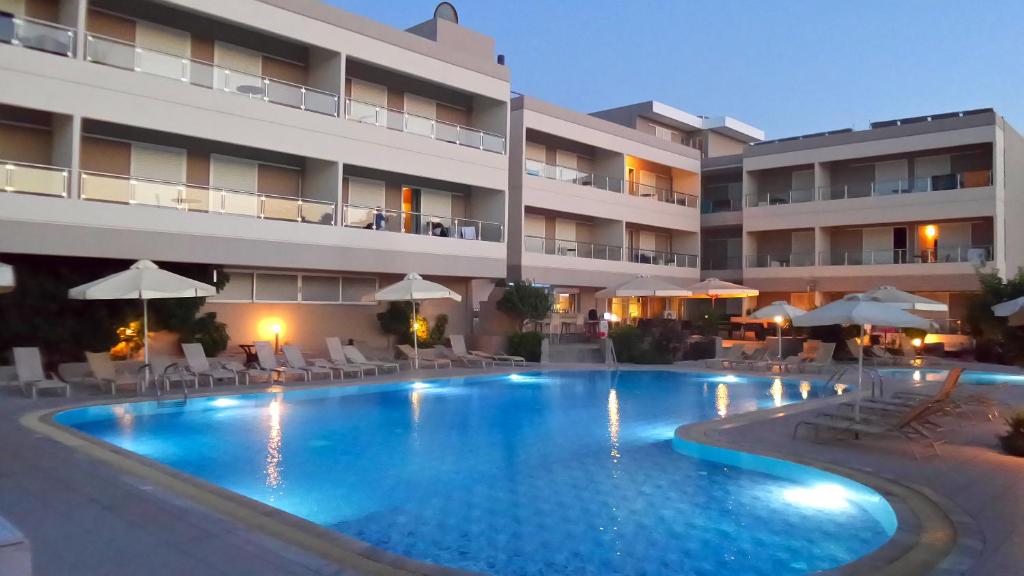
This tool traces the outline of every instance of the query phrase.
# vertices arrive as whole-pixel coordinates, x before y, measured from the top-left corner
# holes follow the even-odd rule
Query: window
[[[304,302],[331,303],[336,303],[340,301],[340,278],[333,276],[325,276],[301,275],[301,282],[302,290],[300,299]]]
[[[255,276],[255,301],[283,302],[297,302],[299,299],[298,280],[298,275],[290,274],[269,274],[257,273]]]
[[[375,278],[363,277],[342,277],[342,297],[341,299],[343,303],[368,303],[372,302],[370,299],[377,290],[377,281]]]
[[[209,298],[210,301],[238,302],[251,302],[253,299],[253,290],[254,274],[250,272],[233,272],[228,273],[228,281],[223,289],[216,295]]]

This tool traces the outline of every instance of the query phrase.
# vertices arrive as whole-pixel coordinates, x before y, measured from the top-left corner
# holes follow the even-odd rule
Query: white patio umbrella
[[[594,295],[598,298],[629,297],[681,297],[691,295],[689,291],[667,281],[645,275],[639,275],[617,285],[603,289]]]
[[[862,392],[863,368],[863,355],[865,326],[881,326],[897,328],[916,328],[928,331],[931,323],[927,320],[904,311],[888,303],[860,294],[851,294],[841,299],[794,318],[793,322],[795,326],[860,325],[860,333],[858,355],[858,392]],[[855,403],[855,418],[859,420],[860,412],[860,398],[862,394],[858,393]]]
[[[691,298],[710,298],[713,306],[715,300],[719,298],[734,298],[751,297],[759,295],[759,290],[737,284],[724,281],[714,278],[709,278],[686,288],[691,292]]]
[[[1008,317],[1008,324],[1011,326],[1020,326],[1024,325],[1024,296],[1017,298],[994,305],[991,309],[996,316],[1004,317]]]
[[[890,285],[884,285],[864,293],[864,296],[873,299],[892,305],[905,310],[926,311],[947,312],[949,308],[947,304],[907,292]]]
[[[143,317],[144,362],[148,367],[149,361],[148,334],[148,299],[206,297],[216,295],[216,287],[161,269],[150,260],[139,260],[126,270],[68,290],[68,297],[72,299],[90,300],[137,299],[142,301]]]
[[[779,351],[778,356],[781,361],[782,358],[782,323],[780,319],[792,320],[797,317],[806,314],[806,311],[798,307],[791,305],[787,302],[783,301],[776,301],[758,310],[751,314],[751,318],[760,319],[769,319],[776,323],[779,345]]]
[[[434,299],[450,299],[460,302],[462,298],[459,294],[440,284],[426,280],[416,273],[409,273],[400,281],[376,292],[373,296],[373,300],[380,301],[408,301],[412,303],[414,328],[414,344],[415,356],[413,360],[415,366],[418,370],[418,339],[415,331],[417,319],[416,306],[417,302]]]
[[[13,291],[16,285],[14,271],[13,267],[11,265],[0,263],[0,293],[5,293]]]

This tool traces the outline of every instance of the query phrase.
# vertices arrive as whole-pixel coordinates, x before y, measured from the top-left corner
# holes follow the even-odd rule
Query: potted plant
[[[1008,454],[1016,456],[1024,456],[1024,411],[1020,411],[1005,420],[1009,428],[1007,433],[999,437],[1000,443],[1004,451]]]

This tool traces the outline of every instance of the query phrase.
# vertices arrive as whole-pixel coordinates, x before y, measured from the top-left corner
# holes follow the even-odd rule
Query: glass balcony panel
[[[434,120],[427,118],[410,114],[406,114],[406,131],[416,134],[429,137],[433,135]]]
[[[193,85],[208,88],[214,88],[215,85],[216,69],[212,64],[193,60],[188,63],[189,69],[189,82]]]
[[[295,221],[299,220],[299,205],[297,199],[269,196],[263,196],[263,217],[266,219]]]
[[[210,189],[192,186],[186,186],[183,192],[181,201],[183,208],[189,211],[202,212],[208,212],[212,210],[219,210],[219,195],[215,195]]]
[[[11,164],[0,166],[0,181],[5,191],[65,197],[67,193],[67,172],[61,169]]]
[[[89,174],[82,174],[80,195],[84,199],[129,204],[132,192],[130,182],[128,178]]]
[[[14,20],[15,36],[19,43],[23,46],[37,50],[68,56],[74,54],[74,33],[68,29],[48,23],[27,19],[19,18]]]
[[[266,84],[267,97],[270,102],[295,108],[301,108],[303,105],[303,92],[302,87],[292,84],[270,79]]]
[[[134,46],[117,41],[90,35],[87,39],[86,51],[88,59],[92,61],[107,65],[134,71],[136,54]]]
[[[462,127],[459,131],[459,144],[470,147],[477,148],[482,148],[482,133],[473,129]]]
[[[221,209],[222,213],[246,216],[255,218],[259,216],[259,198],[254,194],[242,192],[223,190],[221,196],[222,205]]]
[[[302,201],[300,211],[302,222],[330,225],[334,225],[334,204],[304,201]]]
[[[435,138],[441,140],[452,143],[459,143],[459,130],[457,126],[441,122],[437,122],[435,128]]]
[[[401,131],[406,131],[406,114],[401,111],[385,108],[381,108],[378,114],[378,119],[381,121],[383,125],[392,130]]]
[[[166,183],[142,180],[132,179],[131,182],[133,190],[132,203],[161,207],[169,207],[176,208],[180,206],[179,198],[183,188],[178,185]]]
[[[141,49],[136,51],[135,65],[138,70],[144,72],[177,80],[188,80],[188,75],[190,71],[188,60],[178,56],[147,50]]]
[[[486,133],[482,133],[481,137],[482,139],[482,146],[484,150],[501,154],[505,152],[504,146],[505,146],[504,138],[497,135]]]
[[[349,107],[348,114],[349,118],[360,122],[372,124],[380,124],[382,123],[378,116],[378,108],[373,105],[354,100],[348,100]]]
[[[262,99],[265,95],[265,85],[263,79],[258,75],[216,67],[214,78],[216,88],[254,98],[258,98]]]
[[[327,115],[336,116],[338,112],[338,96],[334,94],[313,90],[307,89],[305,95],[305,109]]]

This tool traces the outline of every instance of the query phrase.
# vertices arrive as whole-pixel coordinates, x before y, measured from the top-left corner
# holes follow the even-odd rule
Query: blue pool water
[[[976,385],[996,385],[1005,383],[1012,385],[1024,385],[1024,374],[965,370],[960,378],[959,382],[963,384]],[[948,374],[948,370],[935,369],[886,368],[877,370],[885,378],[897,378],[923,384],[943,381]]]
[[[895,529],[894,513],[876,492],[833,475],[778,461],[726,451],[690,447],[671,441],[678,425],[834,393],[807,381],[655,371],[559,371],[371,386],[341,387],[194,399],[184,407],[146,402],[75,409],[58,414],[57,421],[172,467],[384,549],[419,560],[474,571],[504,575],[731,574],[780,576],[836,567],[870,552],[888,540]]]

